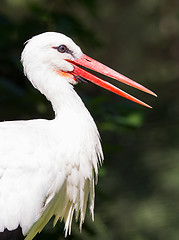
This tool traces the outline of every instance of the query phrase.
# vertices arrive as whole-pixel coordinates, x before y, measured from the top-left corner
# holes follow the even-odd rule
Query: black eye
[[[60,53],[64,53],[68,51],[67,50],[68,48],[64,45],[59,45],[61,46],[57,47],[57,49]]]

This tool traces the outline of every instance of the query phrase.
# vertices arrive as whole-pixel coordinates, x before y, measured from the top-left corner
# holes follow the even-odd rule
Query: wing
[[[76,220],[80,217],[80,229],[85,217],[87,202],[89,198],[89,207],[93,219],[94,201],[94,172],[97,176],[97,169],[103,158],[99,135],[95,126],[86,131],[88,125],[85,120],[77,124],[75,129],[72,124],[68,124],[64,121],[58,122],[37,120],[31,121],[7,123],[0,125],[0,208],[0,232],[6,227],[10,230],[17,228],[20,225],[25,236],[27,234],[26,240],[30,240],[39,232],[40,232],[52,216],[55,215],[54,226],[59,219],[65,221],[65,235],[71,232],[71,225],[74,212],[76,213]],[[66,130],[65,123],[68,127],[68,132]],[[77,123],[81,119],[78,116]],[[60,131],[61,137],[58,136]],[[84,129],[81,127],[85,125]]]
[[[89,124],[84,121],[80,123],[80,118],[78,115],[77,119],[77,123],[75,125],[75,119],[73,118],[74,125],[68,124],[68,119],[65,120],[67,121],[57,122],[57,126],[61,126],[60,131],[63,137],[63,141],[61,141],[61,146],[63,150],[60,155],[58,159],[62,158],[65,165],[63,169],[65,173],[65,180],[63,185],[55,195],[46,207],[42,215],[36,223],[32,227],[28,233],[25,240],[31,240],[37,233],[41,231],[53,215],[55,215],[54,226],[59,219],[64,220],[65,224],[65,236],[71,233],[71,227],[73,215],[75,214],[77,221],[79,217],[80,227],[81,228],[85,218],[86,208],[89,199],[89,207],[93,220],[94,218],[94,199],[95,195],[94,186],[94,172],[97,176],[97,165],[102,162],[103,156],[98,134],[96,126],[88,130]],[[67,124],[68,128],[68,132],[66,127],[64,127],[63,123]],[[58,127],[54,128],[58,130]],[[85,123],[87,126],[84,127]]]

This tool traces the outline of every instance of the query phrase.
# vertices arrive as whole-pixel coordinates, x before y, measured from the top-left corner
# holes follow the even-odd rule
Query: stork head
[[[22,57],[21,59],[24,67],[24,71],[34,85],[37,84],[31,80],[36,78],[32,75],[45,69],[47,69],[52,72],[65,78],[69,83],[74,84],[78,82],[90,81],[100,86],[121,96],[145,106],[150,107],[150,106],[130,95],[121,90],[109,83],[81,68],[82,67],[88,68],[105,75],[115,79],[126,84],[139,89],[152,95],[156,96],[157,95],[148,89],[124,76],[108,67],[82,53],[81,49],[68,37],[60,33],[52,32],[47,32],[38,35],[28,40],[26,45],[22,53]]]

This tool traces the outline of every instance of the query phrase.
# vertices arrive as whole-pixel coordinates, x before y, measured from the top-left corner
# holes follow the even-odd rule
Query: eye
[[[64,53],[67,52],[68,48],[64,45],[59,45],[61,46],[57,47],[57,49],[60,53]]]
[[[62,44],[63,45],[61,45],[57,47],[52,47],[52,48],[57,50],[58,52],[62,53],[66,53],[71,54],[74,58],[73,53],[73,51],[69,49],[68,48],[67,46]]]

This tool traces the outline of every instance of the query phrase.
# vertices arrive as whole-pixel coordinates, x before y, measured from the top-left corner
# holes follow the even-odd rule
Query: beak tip
[[[143,104],[141,104],[148,108],[152,109],[152,106],[149,105],[145,103]]]
[[[156,94],[153,92],[151,92],[152,95],[156,97],[158,97],[157,94]]]

